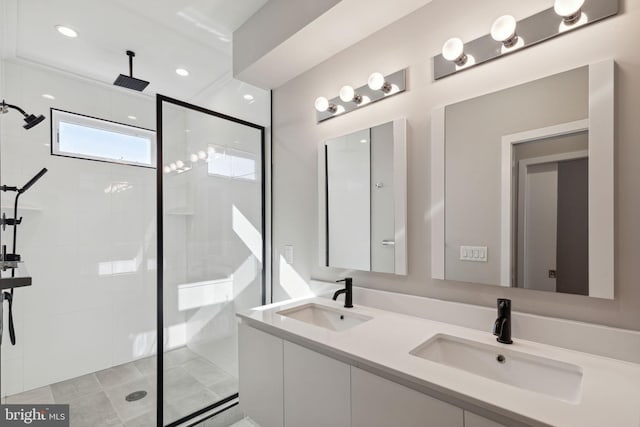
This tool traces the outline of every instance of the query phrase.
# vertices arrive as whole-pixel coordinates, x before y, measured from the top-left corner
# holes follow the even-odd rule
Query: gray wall
[[[287,296],[280,282],[278,259],[286,244],[294,244],[296,252],[293,268],[300,279],[334,280],[351,272],[357,285],[494,307],[496,296],[514,299],[514,310],[630,328],[640,330],[640,288],[637,284],[640,270],[635,247],[640,239],[640,195],[638,191],[640,146],[637,142],[640,128],[637,112],[640,107],[640,53],[634,40],[640,40],[640,0],[622,0],[620,14],[615,17],[436,82],[432,77],[431,57],[440,52],[443,41],[454,35],[469,40],[488,33],[493,19],[508,12],[519,19],[553,5],[551,0],[537,2],[486,0],[435,1],[349,48],[274,91],[273,127],[274,145],[273,195],[274,297],[279,300]],[[431,109],[492,92],[608,58],[613,58],[617,61],[615,183],[616,277],[615,300],[611,301],[566,294],[557,294],[431,279],[429,196],[430,180],[429,157]],[[317,151],[324,140],[403,116],[407,118],[408,157],[408,276],[353,272],[321,267],[318,262],[317,189]],[[409,67],[407,92],[341,117],[316,124],[313,103],[317,95],[336,96],[342,84],[364,84],[372,71],[388,73]]]

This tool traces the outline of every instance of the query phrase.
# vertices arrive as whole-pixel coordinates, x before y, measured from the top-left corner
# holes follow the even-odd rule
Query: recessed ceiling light
[[[254,96],[250,94],[245,94],[243,97],[245,100],[250,101],[254,100]]]
[[[132,115],[128,115],[128,118],[131,120],[137,120],[137,117]]]
[[[56,28],[58,32],[67,37],[74,38],[78,37],[78,32],[71,28],[61,25],[56,25],[55,28]]]
[[[180,76],[185,77],[189,75],[189,71],[183,68],[178,68],[174,71]]]
[[[54,98],[56,97],[50,94],[48,94],[44,93],[46,94],[42,94],[42,97],[46,99],[52,100],[56,99]]]

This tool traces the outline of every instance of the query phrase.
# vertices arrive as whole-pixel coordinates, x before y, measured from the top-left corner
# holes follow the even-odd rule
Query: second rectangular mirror
[[[319,153],[319,176],[320,264],[324,266],[347,269],[397,274],[406,274],[406,148],[405,133],[406,123],[404,119],[400,119],[324,141]]]
[[[614,61],[604,61],[564,72],[449,105],[433,112],[432,133],[432,274],[434,278],[613,299],[613,175]]]

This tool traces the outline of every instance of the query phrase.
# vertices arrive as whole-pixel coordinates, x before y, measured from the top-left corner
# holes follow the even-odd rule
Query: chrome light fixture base
[[[358,98],[348,102],[343,102],[339,96],[332,98],[328,100],[330,105],[335,105],[335,112],[330,109],[321,112],[316,110],[316,117],[317,123],[339,116],[364,107],[375,102],[385,99],[402,92],[406,91],[406,69],[384,76],[385,81],[381,89],[377,90],[372,89],[366,84],[354,89]]]
[[[464,54],[473,57],[475,62],[464,67],[460,67],[456,62],[447,60],[440,54],[433,57],[434,80],[438,80],[443,78],[474,67],[480,64],[520,50],[601,20],[616,15],[619,9],[618,0],[586,0],[582,6],[580,11],[573,15],[568,17],[559,16],[552,7],[517,22],[517,38],[514,42],[521,41],[522,45],[518,47],[514,45],[512,49],[503,50],[503,43],[496,41],[488,34],[464,44]],[[581,23],[583,17],[585,22]]]

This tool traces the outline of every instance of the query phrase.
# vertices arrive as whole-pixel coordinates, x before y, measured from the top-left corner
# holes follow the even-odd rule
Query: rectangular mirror
[[[613,257],[613,113],[614,63],[610,60],[575,69],[436,109],[432,116],[432,274],[433,278],[582,295],[612,299],[614,290]]]
[[[406,119],[400,119],[327,140],[323,143],[319,152],[319,193],[320,265],[337,268],[405,275],[407,271],[406,242]]]

